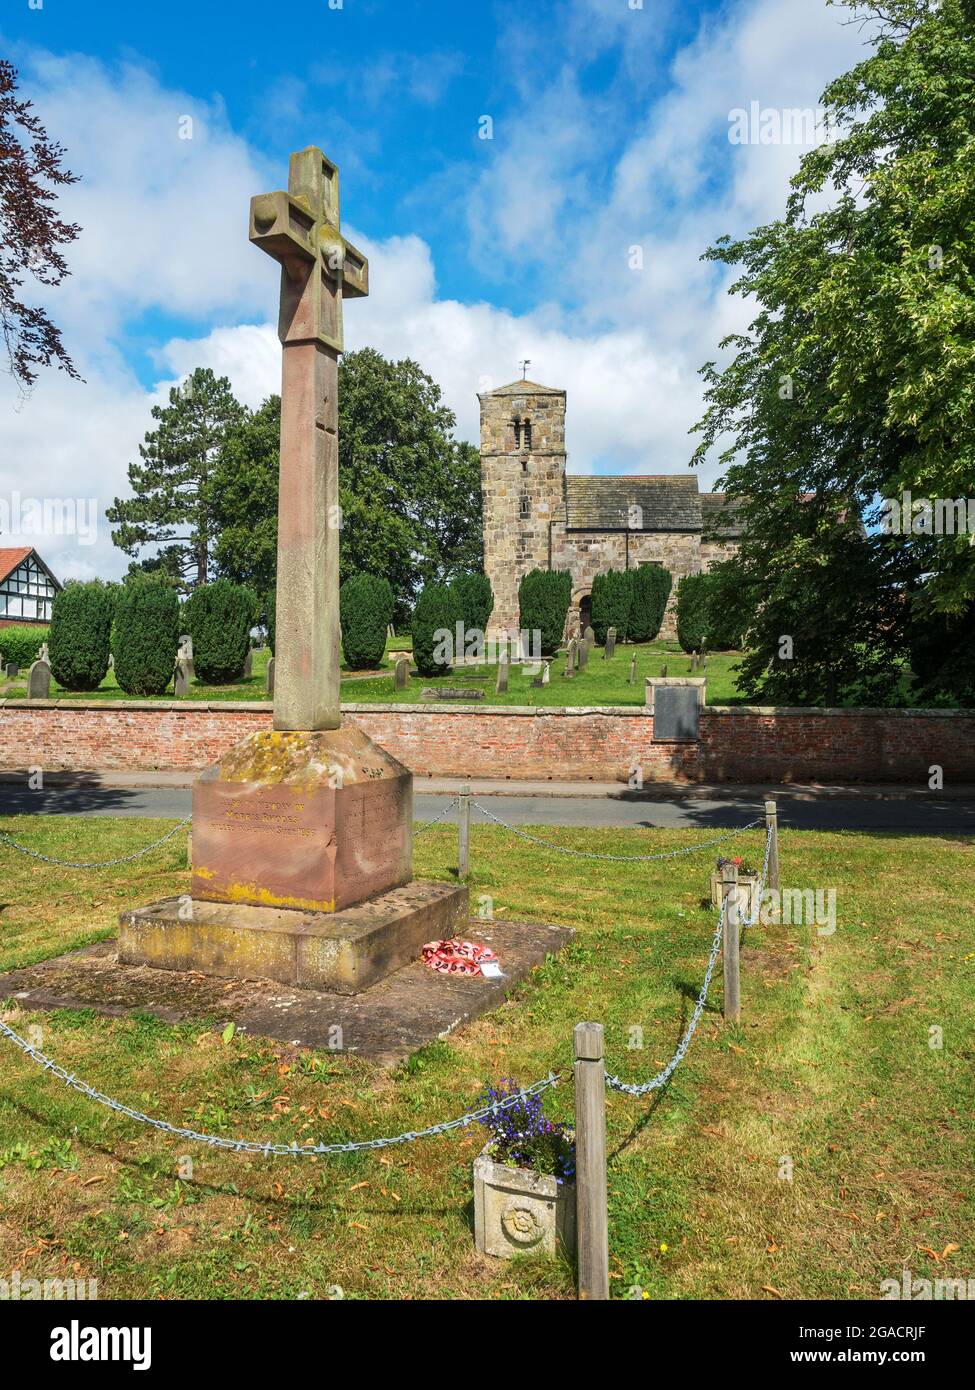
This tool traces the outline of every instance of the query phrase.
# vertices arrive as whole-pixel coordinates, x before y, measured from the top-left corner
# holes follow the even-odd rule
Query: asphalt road
[[[642,798],[639,793],[621,792],[613,796],[560,796],[484,795],[479,799],[488,809],[508,823],[581,827],[675,827],[730,828],[744,825],[762,814],[761,802],[752,793],[742,794],[732,790],[710,799],[676,796],[667,800]],[[829,830],[891,830],[914,834],[975,833],[975,799],[939,798],[935,793],[907,798],[849,797],[814,798],[779,793],[777,797],[781,827]],[[17,785],[4,784],[0,786],[0,814],[183,817],[191,812],[191,790],[184,788],[56,787],[36,792]],[[419,792],[415,798],[415,820],[422,823],[440,814],[451,797]],[[488,820],[475,808],[472,813],[475,823]]]

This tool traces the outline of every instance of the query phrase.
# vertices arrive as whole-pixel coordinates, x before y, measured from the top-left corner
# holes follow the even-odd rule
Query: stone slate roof
[[[741,537],[743,528],[737,514],[737,504],[729,502],[725,492],[701,493],[702,522],[705,532],[713,532],[719,539],[737,539]]]
[[[566,523],[569,530],[700,531],[702,523],[701,500],[696,477],[678,475],[618,476],[566,475]],[[640,506],[642,525],[637,529],[630,524],[630,506]]]

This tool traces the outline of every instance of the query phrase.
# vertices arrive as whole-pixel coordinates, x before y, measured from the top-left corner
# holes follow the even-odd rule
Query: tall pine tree
[[[112,540],[127,554],[136,558],[146,545],[160,546],[160,552],[140,561],[139,568],[162,569],[179,578],[180,586],[187,589],[213,578],[213,547],[216,540],[213,496],[214,472],[228,433],[244,419],[244,409],[234,397],[228,378],[217,378],[209,368],[197,368],[180,386],[170,390],[168,406],[154,406],[151,413],[158,426],[147,433],[140,449],[141,463],[131,463],[127,471],[134,496],[115,500],[106,515],[113,525]]]

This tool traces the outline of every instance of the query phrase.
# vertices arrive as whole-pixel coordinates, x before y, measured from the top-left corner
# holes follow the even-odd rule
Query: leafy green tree
[[[116,602],[112,644],[115,661],[115,677],[121,689],[129,694],[143,697],[164,694],[172,678],[179,636],[179,602],[175,591],[165,583],[147,579],[136,579],[122,586]]]
[[[605,645],[609,627],[615,627],[618,640],[623,641],[627,638],[629,616],[633,595],[632,582],[627,571],[616,571],[611,569],[594,577],[591,589],[591,621],[597,644]]]
[[[210,584],[198,586],[190,595],[184,606],[181,620],[192,638],[194,667],[197,677],[207,684],[218,685],[232,683],[240,677],[248,651],[251,629],[256,617],[257,601],[251,589],[223,577]]]
[[[49,635],[50,668],[56,681],[64,689],[85,691],[96,690],[106,675],[109,666],[111,630],[114,611],[114,593],[102,580],[85,582],[69,581],[54,598]]]
[[[220,449],[212,481],[213,518],[215,535],[213,554],[219,574],[251,588],[256,594],[267,595],[274,590],[276,571],[279,445],[280,435],[280,396],[272,395],[256,411],[244,410],[239,418],[228,430]]]
[[[425,585],[416,602],[411,624],[414,660],[419,674],[427,677],[446,674],[450,667],[450,662],[441,660],[445,633],[452,641],[459,614],[456,598],[447,584],[430,583]]]
[[[381,574],[389,580],[397,601],[397,620],[404,618],[422,584],[482,566],[480,467],[478,449],[452,438],[457,419],[443,402],[440,388],[412,359],[391,362],[369,348],[344,355],[339,368],[339,440],[343,578],[354,572]]]
[[[370,574],[351,575],[340,588],[340,617],[343,651],[347,665],[354,670],[380,668],[384,656],[388,630],[394,607],[392,590],[387,580]]]
[[[556,652],[563,639],[571,593],[571,574],[567,571],[545,571],[536,569],[523,576],[518,589],[520,629],[530,635],[537,631],[540,635],[541,655],[549,656]]]
[[[494,605],[494,599],[489,579],[483,572],[470,573],[466,572],[454,577],[450,586],[455,596],[461,618],[467,631],[478,631],[485,634]]]
[[[440,389],[413,360],[388,361],[372,348],[346,354],[339,365],[340,504],[342,508],[341,579],[363,572],[386,576],[394,590],[396,623],[406,623],[418,590],[430,579],[443,580],[483,566],[479,453],[473,445],[454,440],[455,416],[442,402]],[[213,489],[217,539],[214,551],[220,572],[265,593],[273,587],[276,559],[280,400],[275,395],[229,430],[216,468]]]
[[[659,634],[672,586],[672,574],[659,563],[647,563],[627,572],[631,585],[631,601],[628,624],[628,639],[633,642],[646,642],[655,640]]]
[[[722,237],[706,257],[738,270],[733,292],[754,298],[758,311],[748,330],[723,342],[734,353],[724,368],[705,364],[706,406],[695,463],[714,445],[724,444],[725,484],[744,525],[741,566],[759,601],[741,676],[745,693],[826,702],[859,694],[881,700],[899,679],[910,625],[925,613],[961,614],[975,595],[975,552],[967,538],[888,535],[877,529],[882,498],[968,496],[975,465],[975,114],[972,82],[975,12],[968,0],[841,0],[865,26],[872,52],[827,88],[822,99],[835,138],[802,156],[783,217],[736,242]]]
[[[157,427],[148,431],[140,448],[141,463],[129,463],[128,476],[133,495],[125,499],[116,498],[107,512],[115,545],[134,558],[146,544],[162,547],[162,556],[156,554],[140,562],[145,569],[162,568],[169,576],[177,575],[184,590],[211,579],[216,525],[213,510],[213,478],[228,431],[242,420],[243,409],[234,397],[227,377],[217,378],[209,368],[198,368],[179,387],[170,389],[168,405],[151,408]]]

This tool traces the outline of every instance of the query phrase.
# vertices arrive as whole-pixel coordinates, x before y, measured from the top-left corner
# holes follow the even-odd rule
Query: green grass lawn
[[[423,690],[440,686],[479,689],[485,691],[485,703],[547,706],[640,705],[644,704],[644,678],[661,674],[665,666],[669,675],[691,675],[691,660],[675,642],[658,641],[650,644],[617,646],[615,657],[607,662],[598,648],[592,652],[587,670],[565,679],[566,655],[552,658],[550,685],[535,690],[521,665],[510,665],[508,693],[495,694],[496,664],[457,669],[447,676],[430,678],[414,676],[405,691],[394,692],[392,674],[378,678],[374,673],[354,676],[347,673],[340,686],[343,703],[421,702]],[[270,653],[266,648],[254,652],[252,677],[232,685],[213,686],[193,681],[188,699],[200,701],[266,700],[266,668]],[[719,653],[709,656],[706,674],[708,700],[716,705],[740,702],[734,676],[741,653]],[[129,699],[118,687],[111,669],[95,692],[68,692],[52,681],[52,698],[101,699]],[[385,666],[392,668],[388,653],[413,650],[410,636],[389,639]],[[9,698],[25,698],[27,685],[20,681],[9,684],[2,694]],[[632,655],[637,657],[636,681],[628,683]],[[158,700],[173,700],[172,687]]]
[[[725,1028],[720,1018],[720,979],[687,1057],[665,1091],[642,1101],[612,1094],[608,1103],[610,1252],[614,1296],[637,1284],[655,1298],[877,1298],[879,1281],[909,1267],[916,1277],[961,1277],[972,1270],[972,1036],[975,963],[970,892],[975,851],[970,839],[786,832],[780,836],[784,884],[837,889],[838,927],[830,938],[805,927],[765,926],[749,931],[743,951],[743,1023]],[[193,1180],[180,1179],[177,1166],[188,1145],[126,1122],[54,1082],[0,1040],[0,1267],[31,1277],[96,1277],[101,1297],[320,1298],[334,1285],[359,1298],[572,1298],[573,1274],[561,1262],[492,1262],[475,1255],[471,1227],[471,1166],[481,1135],[458,1133],[375,1154],[313,1160],[265,1160],[197,1148]],[[46,1051],[91,1084],[169,1121],[228,1135],[289,1142],[397,1133],[461,1114],[489,1080],[510,1074],[524,1083],[571,1064],[571,1027],[585,1017],[605,1023],[609,1066],[628,1080],[654,1073],[673,1051],[701,979],[714,919],[701,902],[715,850],[643,866],[576,860],[530,846],[495,827],[473,827],[471,895],[490,894],[497,915],[567,923],[578,931],[572,946],[540,969],[501,1007],[389,1073],[363,1059],[293,1049],[239,1034],[225,1044],[216,1023],[171,1027],[144,1016],[110,1019],[87,1012],[25,1013],[7,1000],[3,1016],[21,1033],[38,1024]],[[186,889],[185,848],[181,835],[139,864],[97,871],[47,870],[1,846],[0,968],[10,968],[112,933],[119,908]],[[14,837],[61,858],[109,857],[157,839],[165,823],[153,820],[19,817],[0,822]],[[559,844],[623,855],[662,850],[709,838],[709,830],[557,830],[536,832]],[[456,860],[456,830],[445,825],[416,840],[416,873],[448,878]],[[573,1092],[566,1081],[546,1103],[553,1117],[570,1118]],[[754,830],[730,843],[754,861],[762,843]]]

